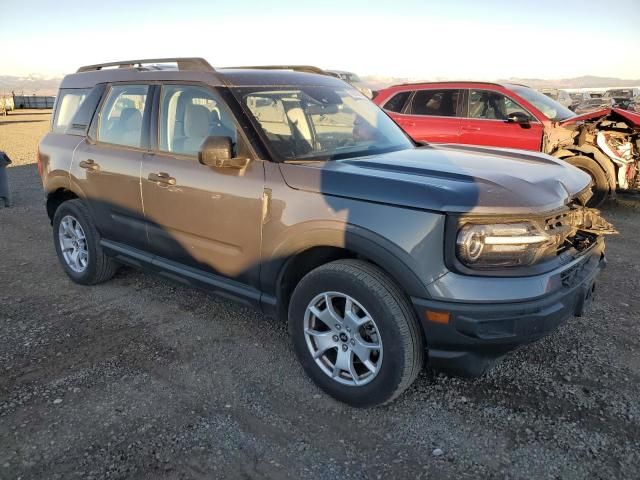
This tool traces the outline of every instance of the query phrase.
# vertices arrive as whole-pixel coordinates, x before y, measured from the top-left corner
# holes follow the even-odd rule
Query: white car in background
[[[574,105],[575,103],[568,92],[564,90],[552,88],[544,88],[539,90],[540,92],[556,101],[567,108],[573,110]]]
[[[360,92],[366,96],[371,99],[373,97],[373,93],[371,89],[365,86],[362,81],[356,73],[340,70],[324,70],[329,74],[346,82],[352,85],[357,88]]]

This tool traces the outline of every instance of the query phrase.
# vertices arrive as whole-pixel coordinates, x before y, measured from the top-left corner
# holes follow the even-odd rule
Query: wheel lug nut
[[[332,337],[334,342],[338,342],[339,338],[337,335],[335,335]]]
[[[355,339],[352,338],[350,341],[351,345],[355,345]]]
[[[342,328],[340,324],[336,324],[335,327],[337,330],[341,330],[341,328]]]
[[[347,351],[348,347],[348,345],[347,344],[343,344],[342,346],[342,350],[345,351]]]
[[[348,327],[346,328],[347,332],[351,332],[351,331],[350,327]]]

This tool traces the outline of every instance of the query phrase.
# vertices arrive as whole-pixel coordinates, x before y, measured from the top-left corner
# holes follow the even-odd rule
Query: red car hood
[[[617,115],[621,117],[633,126],[640,129],[640,114],[617,108],[607,108],[572,117],[559,123],[562,126],[573,124],[580,121],[604,117],[610,115]]]

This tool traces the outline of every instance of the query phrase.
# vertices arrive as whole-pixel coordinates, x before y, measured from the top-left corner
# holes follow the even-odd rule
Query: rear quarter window
[[[383,108],[388,111],[398,113],[402,111],[408,99],[411,94],[411,90],[397,93],[393,96],[384,104]]]
[[[90,90],[91,89],[60,89],[56,103],[54,115],[52,123],[52,131],[58,133],[64,133],[87,96]]]

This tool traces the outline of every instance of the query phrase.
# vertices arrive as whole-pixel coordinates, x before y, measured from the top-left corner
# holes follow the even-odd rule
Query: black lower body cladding
[[[542,297],[530,301],[502,303],[456,303],[412,298],[413,303],[423,328],[427,344],[429,364],[433,368],[462,376],[473,377],[481,375],[498,359],[517,347],[534,341],[550,333],[572,316],[580,316],[592,298],[596,285],[596,277],[606,263],[603,244],[599,243],[586,254],[581,262],[562,271],[558,288]],[[430,321],[428,312],[445,312],[449,315],[439,316],[449,321]]]

